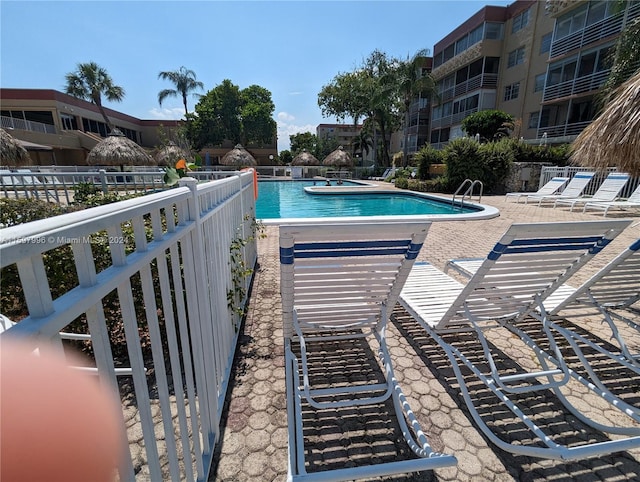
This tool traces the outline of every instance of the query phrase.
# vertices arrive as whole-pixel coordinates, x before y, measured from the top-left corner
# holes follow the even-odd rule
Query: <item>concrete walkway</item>
[[[458,466],[407,476],[400,476],[384,480],[513,481],[558,480],[567,481],[640,480],[640,450],[575,462],[534,459],[504,452],[488,441],[475,426],[459,393],[458,384],[441,349],[422,335],[418,325],[401,309],[396,309],[389,328],[389,342],[398,379],[436,450],[457,455]],[[259,268],[255,278],[248,314],[241,336],[222,428],[222,440],[218,447],[210,481],[285,481],[287,472],[287,426],[285,396],[285,379],[279,282],[278,233],[276,227],[267,227],[266,238],[259,241]],[[457,257],[484,256],[513,222],[571,221],[602,219],[602,214],[570,213],[567,209],[543,207],[507,202],[501,197],[484,197],[482,202],[500,208],[501,216],[492,220],[433,223],[419,258],[431,262],[442,269],[446,260]],[[625,231],[576,276],[577,282],[582,282],[640,235],[640,215],[635,214],[636,223]],[[561,430],[570,427],[573,436],[603,439],[602,434],[585,431],[575,417],[567,416],[548,400],[535,400]],[[530,365],[530,354],[519,350],[514,340],[492,340],[513,360],[524,366]],[[640,392],[640,378],[617,372],[622,389],[637,405]],[[605,340],[609,339],[607,329],[595,319],[586,317],[580,322],[584,328]],[[579,388],[573,392],[575,402],[582,410],[599,409]],[[499,407],[493,399],[485,409],[487,415],[499,418]],[[310,449],[314,453],[326,453],[328,442],[319,442]],[[640,342],[636,334],[632,344],[638,350]],[[344,463],[348,463],[349,453],[346,447]],[[333,437],[339,441],[346,433]],[[602,415],[606,419],[609,415],[605,410]],[[392,438],[394,428],[388,427]]]

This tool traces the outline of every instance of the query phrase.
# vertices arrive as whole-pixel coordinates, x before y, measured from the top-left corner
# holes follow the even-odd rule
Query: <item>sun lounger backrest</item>
[[[548,195],[556,193],[558,190],[568,182],[569,178],[565,177],[554,177],[549,181],[534,194],[539,195]]]
[[[595,174],[594,172],[578,172],[569,182],[567,186],[560,195],[562,197],[569,198],[573,198],[580,197],[589,182],[591,181]]]
[[[606,265],[555,308],[552,313],[554,314],[564,309],[576,301],[584,300],[588,305],[594,301],[599,305],[606,308],[625,308],[640,300],[640,239],[638,239]],[[587,293],[594,298],[587,298]]]
[[[390,311],[397,301],[400,292],[426,236],[430,223],[426,222],[398,223],[303,225],[284,225],[280,227],[281,288],[285,337],[292,337],[293,310],[295,309],[300,327],[307,330],[373,326],[380,321],[383,304]]]
[[[619,194],[631,176],[625,173],[610,173],[594,194],[590,201],[613,201]]]
[[[629,220],[559,223],[513,224],[492,250],[438,324],[436,329],[444,329],[458,320],[465,321],[464,311],[469,310],[478,319],[493,320],[519,317],[531,312],[547,297],[561,285],[589,259],[599,252],[629,224]]]
[[[640,182],[638,185],[631,195],[628,197],[627,202],[632,203],[640,203]]]

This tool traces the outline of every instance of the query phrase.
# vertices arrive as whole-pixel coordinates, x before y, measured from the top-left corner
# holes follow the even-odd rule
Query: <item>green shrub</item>
[[[101,191],[92,183],[86,182],[75,184],[74,189],[74,203],[81,204],[85,201],[90,197],[94,196]]]
[[[396,177],[395,180],[395,186],[400,189],[408,189],[409,185],[409,179],[406,177],[402,176],[400,177]]]
[[[444,149],[444,161],[447,167],[446,180],[446,189],[450,191],[455,191],[461,183],[468,179],[474,180],[478,179],[482,180],[484,171],[483,164],[483,157],[479,152],[480,144],[469,138],[459,138],[451,141]]]
[[[16,199],[0,198],[0,227],[7,227],[50,217],[62,214],[72,209],[44,201],[31,198]]]
[[[484,171],[481,180],[483,183],[484,191],[490,193],[495,193],[502,190],[502,183],[511,169],[512,163],[515,162],[519,142],[509,138],[505,138],[496,142],[492,142],[481,145],[479,150],[483,157],[483,167]]]
[[[432,164],[439,164],[443,162],[443,155],[442,151],[436,149],[429,145],[419,150],[414,157],[414,161],[418,164],[417,178],[421,180],[430,179],[429,168]]]

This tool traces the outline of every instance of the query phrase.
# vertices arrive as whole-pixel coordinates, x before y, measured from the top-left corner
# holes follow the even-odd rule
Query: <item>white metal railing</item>
[[[610,73],[610,69],[608,69],[588,75],[545,87],[543,95],[543,101],[548,101],[572,95],[598,90],[606,81]]]
[[[5,116],[0,116],[0,127],[7,129],[18,129],[30,131],[54,134],[56,133],[56,129],[54,125],[48,124]]]
[[[542,166],[539,183],[539,189],[554,177],[567,177],[572,178],[577,172],[593,171],[593,168],[572,166],[556,167],[558,166]],[[612,172],[617,172],[616,167],[611,167],[604,171],[596,172],[594,177],[585,188],[584,193],[585,196],[590,196],[594,194],[602,183],[608,174]],[[629,179],[620,193],[620,198],[628,198],[640,183],[640,175]]]
[[[0,230],[0,267],[17,273],[16,296],[24,296],[29,315],[0,335],[4,341],[19,338],[35,349],[49,343],[59,349],[63,347],[59,332],[85,329],[89,333],[100,382],[120,394],[123,408],[122,439],[128,441],[132,455],[119,470],[120,480],[171,480],[204,481],[208,479],[239,329],[240,317],[236,308],[245,304],[251,277],[238,276],[234,263],[253,269],[257,259],[254,231],[255,202],[253,188],[253,175],[250,171],[216,181],[198,184],[194,179],[182,178],[180,187],[149,195]],[[70,252],[77,281],[63,292],[46,277],[55,250]],[[114,348],[124,352],[132,373],[132,382],[128,391],[118,386],[114,369]],[[94,257],[98,243],[108,250],[101,266]],[[116,343],[108,336],[116,330],[124,334],[123,341]],[[149,340],[143,340],[138,331],[143,325],[148,328]],[[137,434],[141,429],[144,441],[135,446]],[[229,306],[229,299],[236,299],[237,306]]]
[[[0,196],[7,198],[33,198],[58,203],[69,204],[74,201],[74,194],[78,184],[91,184],[104,193],[115,191],[128,194],[142,194],[165,189],[164,172],[158,169],[151,171],[107,171],[103,169],[91,171],[63,172],[41,168],[19,169],[13,171],[6,169],[0,170]],[[214,180],[234,175],[235,171],[199,171],[190,173],[190,176],[200,181]]]
[[[570,136],[576,136],[582,132],[592,121],[586,121],[582,122],[570,123],[552,126],[540,127],[537,131],[537,137],[542,138],[546,134],[548,138],[554,138]]]

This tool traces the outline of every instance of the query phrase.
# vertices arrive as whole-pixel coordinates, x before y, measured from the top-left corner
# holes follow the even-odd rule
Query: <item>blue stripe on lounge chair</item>
[[[403,246],[407,247],[411,240],[380,240],[378,241],[364,241],[342,242],[327,242],[305,243],[295,243],[295,251],[305,251],[340,248],[340,249],[349,248],[393,247]]]
[[[280,259],[282,264],[293,264],[294,258],[304,259],[308,258],[342,257],[375,256],[386,255],[405,254],[405,258],[411,260],[416,259],[423,245],[422,243],[413,243],[408,240],[383,240],[374,242],[324,243],[301,243],[289,248],[280,248]]]
[[[523,239],[515,240],[511,243],[506,245],[498,242],[488,256],[489,260],[497,260],[502,254],[509,253],[529,253],[560,250],[583,250],[591,246],[589,250],[590,254],[596,254],[609,244],[610,240],[599,237],[581,237],[577,238],[563,238],[541,239]]]
[[[639,239],[633,243],[630,247],[629,249],[633,251],[638,251],[636,250],[640,249],[640,239]]]

